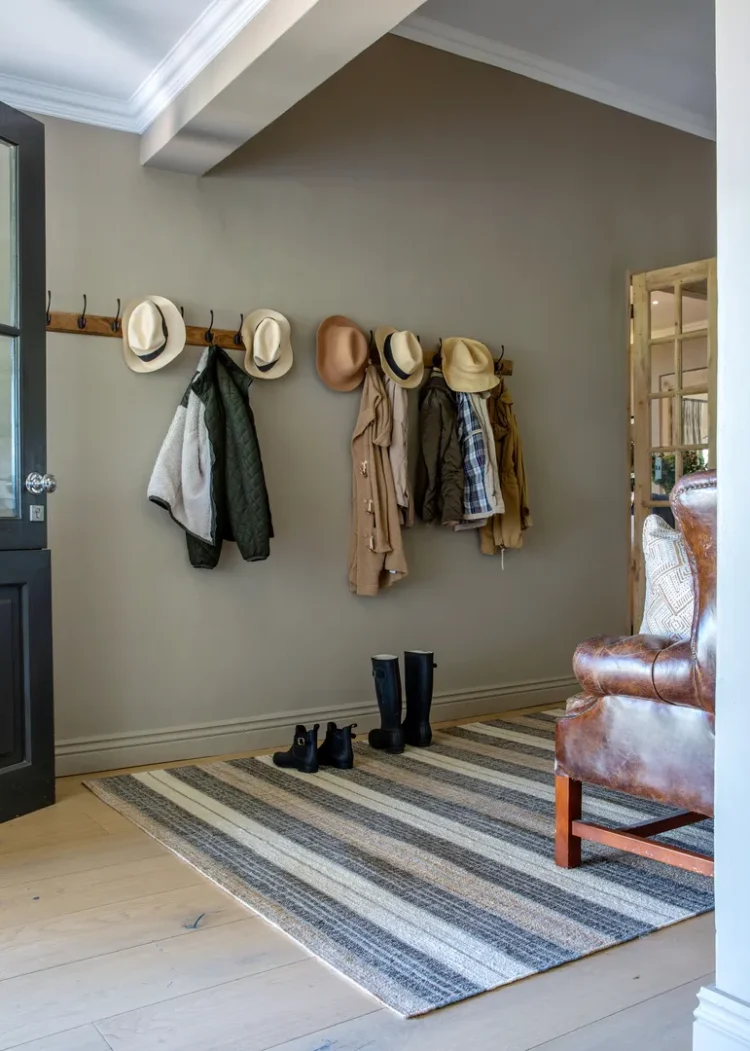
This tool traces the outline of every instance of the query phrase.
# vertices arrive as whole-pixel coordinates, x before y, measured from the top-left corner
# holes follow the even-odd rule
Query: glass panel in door
[[[18,514],[18,470],[18,413],[17,402],[18,380],[17,355],[17,301],[18,297],[17,264],[16,168],[18,148],[0,139],[0,518],[16,518]]]
[[[702,279],[684,282],[681,286],[682,306],[681,314],[682,318],[682,329],[684,333],[703,330],[707,330],[709,321],[708,308],[708,282],[706,277]]]
[[[17,407],[16,403],[17,375],[15,347],[16,339],[0,334],[0,518],[17,518],[18,511],[17,484]]]
[[[17,269],[16,168],[17,147],[0,140],[0,325],[14,327],[17,323]]]
[[[666,338],[675,334],[675,289],[673,283],[651,290],[649,299],[650,333],[650,339]]]

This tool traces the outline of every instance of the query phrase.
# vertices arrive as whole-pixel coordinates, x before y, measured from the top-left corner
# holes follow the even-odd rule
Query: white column
[[[718,371],[718,611],[716,781],[716,893],[717,965],[715,986],[701,990],[694,1031],[694,1051],[733,1051],[750,1048],[750,729],[750,559],[747,546],[750,527],[750,483],[745,473],[750,445],[750,165],[750,0],[716,0],[717,68]]]

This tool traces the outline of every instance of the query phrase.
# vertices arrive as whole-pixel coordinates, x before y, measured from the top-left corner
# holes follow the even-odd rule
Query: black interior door
[[[54,802],[54,771],[50,559],[47,543],[46,497],[54,488],[54,479],[46,474],[45,245],[44,125],[0,103],[0,820],[6,820]]]

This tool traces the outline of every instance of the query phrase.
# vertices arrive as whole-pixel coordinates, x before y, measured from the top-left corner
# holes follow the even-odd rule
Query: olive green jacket
[[[462,450],[458,433],[455,396],[438,369],[433,369],[430,378],[420,392],[419,426],[420,446],[415,493],[416,512],[425,523],[435,522],[448,526],[456,525],[463,520],[464,471]]]

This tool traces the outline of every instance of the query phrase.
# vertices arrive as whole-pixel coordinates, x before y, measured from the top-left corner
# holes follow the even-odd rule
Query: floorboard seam
[[[525,1051],[542,1051],[546,1047],[563,1038],[585,1030],[598,1024],[610,1018],[614,1018],[631,1010],[667,994],[686,987],[698,981],[705,983],[705,979],[713,977],[710,971],[708,974],[699,975],[689,980],[644,998],[618,1010],[614,1011],[569,1030],[564,1031],[549,1039],[526,1048]]]
[[[172,996],[166,996],[152,1002],[143,1004],[108,1016],[96,1019],[89,1023],[94,1025],[98,1029],[99,1025],[121,1018],[129,1014],[160,1004],[178,1000],[186,996],[193,996],[207,991],[221,988],[287,968],[310,962],[311,957],[306,956],[301,959],[287,962],[242,975],[227,981],[222,981],[182,992]]]

